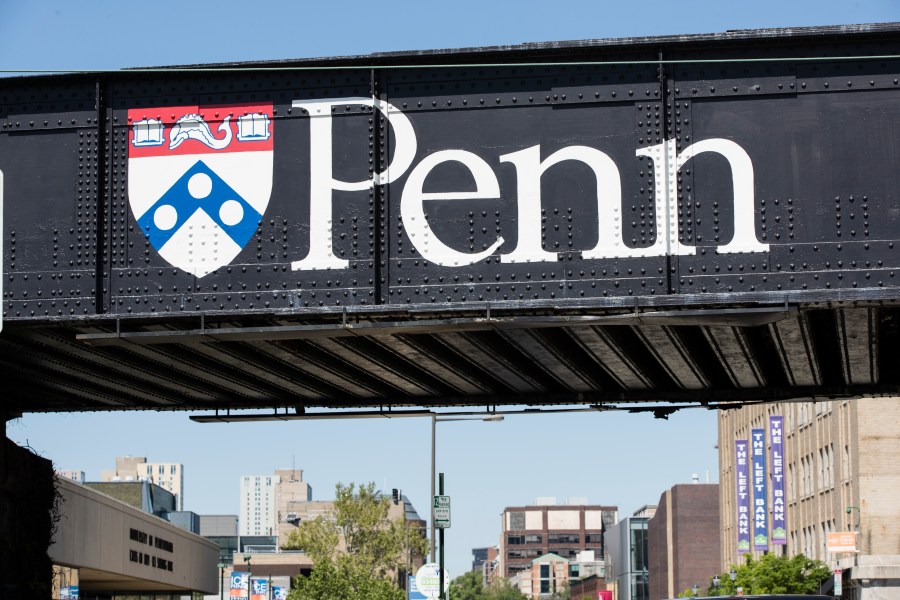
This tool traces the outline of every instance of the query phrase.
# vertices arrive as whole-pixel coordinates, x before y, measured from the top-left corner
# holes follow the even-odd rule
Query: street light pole
[[[504,420],[503,415],[491,415],[484,417],[455,417],[439,418],[437,414],[432,413],[431,418],[432,422],[431,433],[431,497],[430,501],[431,505],[431,538],[430,559],[431,563],[436,561],[436,549],[434,507],[436,468],[436,463],[435,459],[436,451],[436,424],[439,422],[462,421],[471,421],[478,420],[488,422],[498,422]]]
[[[222,559],[217,565],[220,572],[219,585],[220,583],[220,600],[223,600],[224,588],[224,569],[226,565]]]
[[[735,584],[737,575],[737,574],[736,570],[732,567],[729,572],[729,577],[731,581],[731,588],[732,586],[731,593],[734,594],[736,590]]]
[[[251,600],[250,599],[252,588],[251,555],[248,552],[247,554],[244,554],[244,559],[247,565],[248,578],[247,579],[247,600]]]

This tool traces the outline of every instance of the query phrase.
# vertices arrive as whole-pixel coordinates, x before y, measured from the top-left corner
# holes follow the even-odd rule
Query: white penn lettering
[[[293,107],[306,109],[310,118],[310,183],[309,252],[305,258],[292,262],[292,270],[344,269],[350,261],[335,256],[332,238],[333,191],[363,191],[395,181],[412,169],[401,193],[400,217],[408,237],[422,257],[439,266],[454,267],[474,264],[494,254],[505,241],[500,235],[489,247],[477,252],[463,252],[452,248],[439,238],[427,222],[425,207],[427,201],[501,198],[496,173],[482,157],[463,149],[448,149],[432,153],[413,166],[417,145],[415,130],[406,114],[387,102],[372,98],[357,97],[308,101],[294,100]],[[562,148],[541,161],[540,144],[499,156],[497,161],[515,166],[517,181],[517,246],[500,257],[502,262],[556,262],[558,254],[544,249],[541,242],[541,178],[552,167],[564,161],[578,161],[589,167],[596,178],[597,244],[581,252],[584,259],[641,257],[696,254],[699,248],[681,243],[678,238],[677,172],[700,153],[714,153],[724,157],[730,165],[734,203],[734,233],[731,241],[716,248],[717,253],[768,252],[769,246],[756,239],[754,175],[752,160],[743,148],[731,140],[714,138],[696,142],[677,154],[674,140],[635,150],[636,158],[648,158],[653,162],[655,199],[656,235],[652,246],[630,247],[624,243],[621,208],[622,191],[620,172],[615,162],[601,150],[581,145]],[[393,130],[393,159],[382,173],[373,173],[371,180],[348,182],[335,179],[333,173],[332,111],[335,106],[369,106],[386,115]],[[475,182],[475,192],[424,192],[424,181],[434,168],[445,162],[457,162],[469,171]]]

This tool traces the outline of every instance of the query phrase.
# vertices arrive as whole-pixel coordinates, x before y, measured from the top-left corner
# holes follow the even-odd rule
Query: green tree
[[[801,594],[817,593],[822,583],[831,576],[831,569],[821,561],[810,559],[801,554],[790,557],[765,554],[758,561],[748,554],[745,564],[732,566],[736,573],[734,588],[741,587],[744,594],[764,594],[768,593]],[[718,589],[712,586],[712,579],[708,582],[707,595],[726,595],[733,592],[729,573],[719,573],[720,585]]]
[[[401,571],[405,567],[407,558],[423,557],[428,543],[420,530],[408,530],[405,518],[389,519],[390,499],[375,493],[375,483],[359,486],[337,483],[333,514],[304,522],[289,537],[283,548],[304,550],[314,561],[311,576],[298,578],[288,600],[335,600],[349,598],[368,600],[402,600],[404,593],[398,583]]]
[[[449,600],[483,600],[485,591],[483,581],[482,573],[473,570],[455,578],[450,582],[449,589]]]
[[[482,575],[479,571],[471,571],[452,580],[449,587],[449,600],[527,600],[525,596],[515,588],[505,579],[501,579],[492,586],[484,587]]]

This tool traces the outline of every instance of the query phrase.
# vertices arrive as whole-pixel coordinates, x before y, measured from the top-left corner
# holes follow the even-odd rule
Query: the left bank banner
[[[737,524],[737,550],[739,554],[749,552],[751,544],[750,535],[750,496],[749,473],[749,453],[747,440],[736,440],[735,445],[736,466]]]
[[[249,574],[240,572],[232,572],[231,581],[230,596],[231,600],[249,600]]]
[[[765,429],[751,429],[751,453],[752,475],[751,481],[753,492],[753,519],[754,523],[753,546],[754,550],[764,551],[768,549],[768,518],[767,495],[766,459],[765,446]]]
[[[771,496],[772,508],[771,537],[773,545],[786,545],[787,541],[786,531],[785,508],[784,463],[783,426],[783,416],[776,416],[772,415],[769,420],[770,462],[771,472]]]

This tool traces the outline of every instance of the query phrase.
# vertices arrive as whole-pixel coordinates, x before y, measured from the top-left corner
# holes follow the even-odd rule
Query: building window
[[[525,535],[507,535],[507,545],[520,545],[525,543]]]
[[[550,594],[551,592],[550,569],[550,565],[546,564],[539,565],[540,569],[540,594]]]
[[[509,515],[510,530],[522,530],[526,529],[525,511],[517,511],[515,512],[510,512]]]
[[[602,543],[602,534],[598,533],[589,533],[585,535],[585,544],[598,544]]]
[[[580,542],[580,536],[576,534],[548,534],[548,540],[550,544],[576,544]]]
[[[542,535],[525,535],[524,543],[529,544],[538,544],[542,543]]]
[[[849,446],[845,445],[844,449],[843,466],[843,479],[845,482],[850,480],[851,473],[850,466],[850,453]]]

